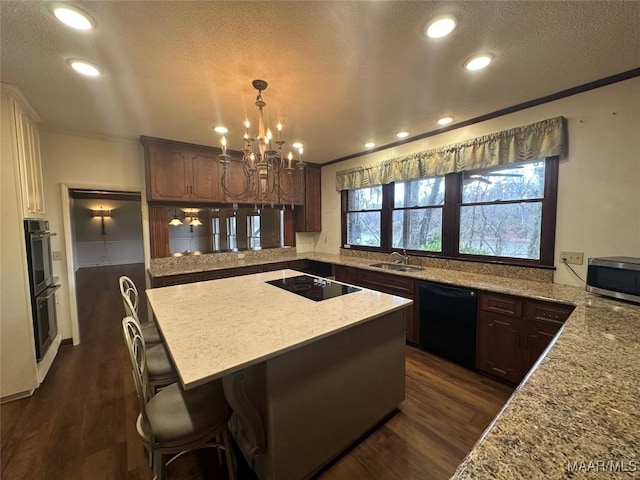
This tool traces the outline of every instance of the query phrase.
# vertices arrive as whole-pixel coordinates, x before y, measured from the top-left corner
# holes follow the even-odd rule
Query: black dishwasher
[[[477,294],[474,290],[431,282],[419,282],[420,332],[420,347],[426,350],[460,365],[470,368],[475,368]]]

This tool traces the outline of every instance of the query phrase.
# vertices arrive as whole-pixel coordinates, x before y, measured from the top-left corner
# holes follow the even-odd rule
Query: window
[[[555,234],[558,158],[552,157],[547,159],[452,174],[342,192],[343,206],[343,243],[354,249],[367,249],[384,252],[405,249],[415,255],[429,255],[461,259],[492,261],[521,265],[552,266]]]
[[[460,215],[459,253],[470,254],[485,256],[507,257],[540,260],[540,235],[542,224],[542,202],[544,198],[545,174],[545,161],[528,163],[497,168],[475,173],[464,172],[462,176],[463,182]]]
[[[346,235],[349,244],[354,245],[372,247],[381,247],[381,223],[382,201],[382,186],[376,186],[351,190],[347,192]]]
[[[438,252],[442,251],[442,219],[445,194],[445,177],[436,177],[405,182],[394,183],[394,207],[392,213],[392,248]]]
[[[213,251],[218,251],[221,249],[220,244],[220,218],[216,216],[211,219],[213,247]]]
[[[247,216],[247,233],[248,243],[249,249],[258,249],[261,247],[260,240],[260,215],[259,214],[255,215],[251,215]]]
[[[237,220],[235,216],[226,218],[227,241],[228,249],[233,250],[237,249],[237,229],[236,231],[237,224]]]

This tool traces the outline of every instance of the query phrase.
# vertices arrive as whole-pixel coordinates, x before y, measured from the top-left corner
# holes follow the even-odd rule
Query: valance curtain
[[[404,181],[427,177],[440,176],[455,172],[481,169],[490,167],[546,158],[563,154],[565,146],[565,118],[561,116],[514,128],[434,149],[388,160],[375,164],[336,172],[336,187],[337,191],[390,183],[396,181]]]

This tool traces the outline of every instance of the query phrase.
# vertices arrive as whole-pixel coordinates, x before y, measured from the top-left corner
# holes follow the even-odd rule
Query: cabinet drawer
[[[555,322],[562,324],[568,317],[574,309],[572,306],[545,302],[529,301],[524,304],[524,317],[528,319]]]
[[[522,317],[522,300],[512,297],[500,295],[483,293],[480,297],[480,309],[484,311],[492,312],[510,316],[518,317]]]
[[[385,274],[363,270],[359,270],[357,276],[357,284],[367,288],[380,291],[384,293],[396,295],[409,298],[413,298],[415,280],[400,276],[391,274]]]

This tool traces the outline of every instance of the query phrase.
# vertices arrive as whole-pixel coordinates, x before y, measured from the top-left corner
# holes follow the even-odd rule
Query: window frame
[[[447,187],[446,182],[446,176],[441,176],[445,182],[445,197],[442,204],[424,205],[395,207],[395,183],[408,183],[419,179],[410,180],[405,182],[394,182],[390,184],[389,191],[391,196],[390,201],[391,208],[390,217],[390,222],[391,234],[389,240],[392,250],[398,250],[396,251],[405,250],[411,252],[420,252],[426,254],[441,254],[444,247],[444,234],[442,238],[441,252],[409,249],[393,247],[393,214],[397,211],[407,212],[415,210],[438,209],[442,211],[442,216],[444,220],[444,217]],[[443,224],[443,233],[444,231],[444,222]]]
[[[390,244],[388,237],[390,216],[388,206],[389,199],[385,195],[385,189],[388,185],[381,185],[382,189],[382,204],[380,209],[348,210],[348,196],[349,190],[345,190],[341,191],[341,205],[342,245],[347,244],[347,218],[349,213],[374,212],[380,212],[380,247],[361,245],[352,245],[351,248],[366,251],[381,251],[381,249],[388,249]],[[370,187],[361,187],[351,190],[357,190],[363,188],[373,188],[380,185],[374,185]],[[393,193],[390,201],[393,202]]]
[[[546,268],[554,268],[555,238],[557,207],[559,157],[545,157],[544,195],[542,199],[528,199],[500,202],[495,204],[505,203],[538,202],[542,204],[540,239],[540,259],[534,259],[468,254],[459,252],[461,208],[471,204],[462,204],[463,172],[458,172],[445,175],[445,199],[442,212],[442,252],[406,249],[407,253],[414,256],[432,257],[466,261]],[[390,253],[405,249],[392,247],[392,216],[394,209],[394,183],[382,185],[381,238],[381,247],[349,245],[348,249],[384,253]],[[347,245],[347,224],[348,190],[342,190],[341,195],[342,249]]]

